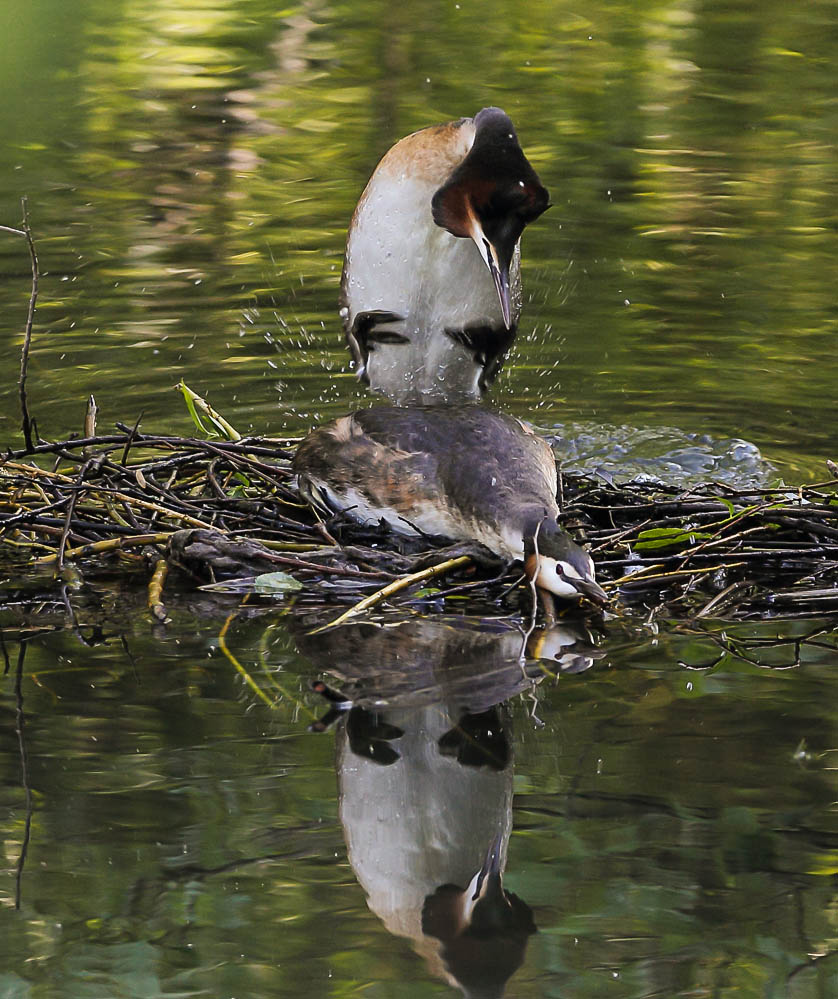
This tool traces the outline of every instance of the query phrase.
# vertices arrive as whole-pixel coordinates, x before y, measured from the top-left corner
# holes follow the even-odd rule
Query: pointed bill
[[[494,282],[500,305],[504,324],[507,330],[512,329],[512,308],[509,275],[510,261],[502,261],[499,257],[496,249],[485,235],[479,221],[472,215],[471,222],[471,237],[477,246],[489,270]]]
[[[604,606],[610,603],[610,599],[607,593],[603,590],[601,586],[591,579],[579,579],[566,577],[576,590],[597,605]]]

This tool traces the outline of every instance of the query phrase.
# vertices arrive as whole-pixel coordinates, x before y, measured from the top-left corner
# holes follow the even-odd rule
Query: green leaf
[[[299,591],[304,588],[304,584],[289,574],[279,571],[259,575],[253,581],[253,592],[262,595],[283,595]]]
[[[716,497],[717,500],[727,508],[731,518],[735,516],[735,508],[733,502],[723,497]]]
[[[204,399],[192,390],[181,380],[176,387],[181,391],[193,421],[201,432],[210,438],[221,437],[231,441],[237,441],[241,439],[239,432],[207,403]],[[208,431],[198,414],[199,410],[214,429]]]
[[[181,379],[177,386],[184,398],[189,413],[198,430],[208,438],[217,437],[218,435],[208,430],[203,424],[197,412],[194,402],[196,396]]]
[[[240,595],[251,594],[279,597],[296,592],[304,588],[304,584],[288,574],[279,571],[252,576],[234,578],[213,583],[205,584],[199,587],[202,591]]]
[[[655,528],[640,532],[638,540],[634,545],[634,550],[643,551],[693,544],[697,540],[707,540],[714,536],[706,532],[696,531],[675,527],[677,528]]]

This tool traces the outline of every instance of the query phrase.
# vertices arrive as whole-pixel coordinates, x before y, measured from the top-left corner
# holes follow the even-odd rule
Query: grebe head
[[[608,594],[596,583],[594,563],[589,554],[572,540],[557,524],[554,519],[547,517],[525,534],[525,565],[528,576],[539,586],[560,597],[567,599],[583,595],[596,604],[605,605],[609,603]]]
[[[492,276],[497,291],[506,328],[512,328],[512,305],[510,291],[510,269],[514,252],[524,228],[549,207],[549,195],[521,149],[511,120],[500,108],[490,107],[480,111],[474,118],[475,138],[470,151],[432,198],[432,212],[435,223],[457,237],[472,238]]]
[[[484,999],[502,999],[507,981],[523,961],[529,937],[537,931],[531,908],[516,895],[503,888],[502,874],[505,861],[504,834],[499,834],[492,842],[483,865],[464,890],[450,884],[444,885],[426,899],[422,913],[422,931],[426,936],[438,939],[442,945],[442,956],[447,972],[467,997],[480,997]]]

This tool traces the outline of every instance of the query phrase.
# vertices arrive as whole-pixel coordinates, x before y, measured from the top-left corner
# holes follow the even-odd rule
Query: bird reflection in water
[[[339,694],[323,683],[317,687],[333,704],[319,728],[337,719],[336,741],[340,815],[351,865],[371,908],[391,933],[410,939],[433,973],[475,999],[502,996],[508,980],[524,960],[528,939],[537,930],[530,906],[502,885],[512,821],[513,769],[509,711],[503,703],[519,692],[529,691],[546,673],[535,661],[522,659],[522,633],[508,621],[416,617],[384,626],[366,623],[315,634],[298,634],[299,650],[340,685]],[[551,666],[576,671],[591,665],[597,654],[587,634],[565,627],[530,639],[555,655]]]

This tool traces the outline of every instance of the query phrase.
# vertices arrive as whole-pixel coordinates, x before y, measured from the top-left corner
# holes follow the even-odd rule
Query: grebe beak
[[[478,903],[488,903],[487,909],[507,906],[502,884],[502,854],[503,834],[499,832],[494,838],[488,850],[483,864],[466,889],[463,901],[463,914],[465,923],[469,924],[473,912]]]
[[[606,606],[611,602],[607,594],[595,580],[593,563],[588,556],[589,569],[585,575],[580,575],[576,568],[566,562],[560,560],[555,563],[555,570],[562,580],[580,594],[584,596],[593,603],[600,606]]]
[[[600,606],[605,606],[610,603],[610,599],[607,593],[603,590],[601,586],[594,581],[589,579],[578,579],[574,578],[568,580],[574,587],[579,592],[586,597],[592,602]]]
[[[478,220],[472,216],[471,237],[477,246],[491,274],[498,295],[505,327],[508,330],[512,328],[512,309],[509,276],[511,260],[511,255],[506,261],[502,258],[497,249],[486,236]]]

